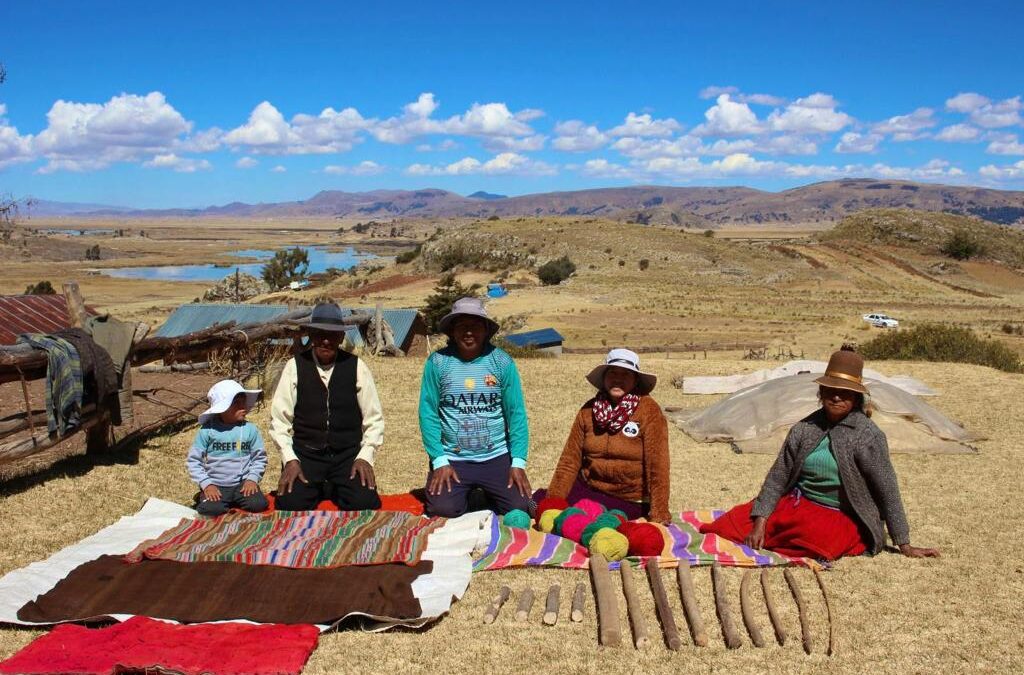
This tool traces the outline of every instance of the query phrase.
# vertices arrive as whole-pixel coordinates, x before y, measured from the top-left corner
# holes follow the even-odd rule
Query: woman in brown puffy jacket
[[[668,522],[671,518],[668,506],[669,484],[669,457],[667,421],[659,405],[650,395],[657,381],[656,375],[641,372],[637,354],[627,349],[612,349],[603,363],[587,374],[588,381],[598,389],[596,396],[587,402],[578,413],[547,491],[547,497],[565,499],[571,504],[583,498],[590,498],[612,508],[623,510],[630,519],[645,517],[654,522]]]

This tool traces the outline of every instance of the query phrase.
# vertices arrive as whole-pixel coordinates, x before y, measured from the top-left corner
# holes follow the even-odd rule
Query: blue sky
[[[0,7],[5,32],[0,51],[8,80],[0,86],[0,193],[53,200],[154,207],[304,199],[323,189],[441,188],[463,193],[481,190],[511,194],[621,185],[743,185],[772,190],[842,177],[868,176],[1024,189],[1024,55],[1019,44],[1024,2],[861,2],[856,4],[739,2],[707,3],[519,3],[499,6],[476,2],[415,3],[145,2],[63,2],[7,0]]]

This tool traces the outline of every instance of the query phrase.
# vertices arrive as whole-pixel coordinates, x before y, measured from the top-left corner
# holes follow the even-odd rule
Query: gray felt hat
[[[310,329],[335,332],[344,332],[352,326],[345,325],[343,315],[341,310],[336,304],[330,303],[323,303],[315,306],[311,313],[309,320],[305,325]]]
[[[489,317],[481,299],[472,297],[465,297],[459,299],[454,303],[450,312],[439,321],[438,326],[441,332],[450,336],[453,323],[460,316],[470,316],[477,317],[483,320],[487,327],[488,333],[487,338],[490,339],[499,329],[499,324]]]

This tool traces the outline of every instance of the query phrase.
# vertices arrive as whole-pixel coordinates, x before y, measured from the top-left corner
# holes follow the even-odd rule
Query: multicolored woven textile
[[[393,563],[415,564],[419,561],[430,534],[444,524],[444,519],[419,517],[405,512],[363,511],[306,511],[253,514],[232,512],[214,519],[186,519],[156,539],[144,542],[124,558],[129,562],[138,562],[145,558],[171,560],[181,562],[231,562],[255,565],[269,565],[303,569]]]
[[[713,534],[701,534],[698,529],[701,524],[711,522],[725,511],[719,510],[683,511],[668,527],[659,525],[665,538],[665,547],[657,562],[663,567],[676,567],[684,559],[692,566],[710,565],[716,562],[724,566],[759,567],[798,565],[821,569],[819,562],[806,558],[794,558],[763,550],[756,550],[730,541]],[[474,563],[474,572],[524,566],[540,566],[566,568],[586,568],[590,564],[587,550],[571,540],[537,531],[509,528],[502,524],[499,518],[491,518],[491,542]],[[633,565],[644,566],[650,558],[631,557],[626,559]],[[617,568],[620,563],[612,563],[611,568]]]

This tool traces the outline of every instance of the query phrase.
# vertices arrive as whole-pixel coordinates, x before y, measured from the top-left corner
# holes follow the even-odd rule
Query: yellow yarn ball
[[[542,513],[538,521],[538,529],[543,532],[548,533],[552,532],[554,528],[554,521],[556,517],[562,513],[562,510],[548,509]]]
[[[591,552],[601,553],[607,560],[612,561],[621,560],[627,556],[629,544],[627,537],[620,533],[614,529],[606,527],[599,530],[591,538],[589,547]]]

